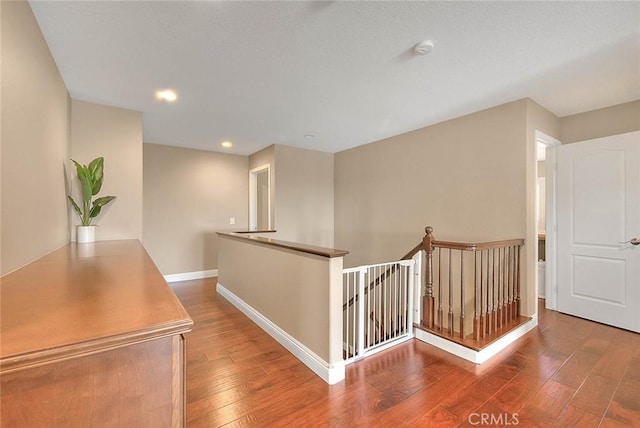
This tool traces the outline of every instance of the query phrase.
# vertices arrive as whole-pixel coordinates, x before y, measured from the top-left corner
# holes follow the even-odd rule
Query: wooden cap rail
[[[257,243],[291,250],[320,256],[329,258],[342,257],[350,253],[349,251],[337,249],[321,247],[286,241],[279,240],[271,238],[249,235],[251,234],[232,232],[215,232],[220,236],[224,236],[240,240]]]
[[[495,241],[479,243],[468,243],[448,241],[433,240],[432,245],[433,247],[453,249],[467,251],[480,251],[489,249],[513,246],[519,246],[524,244],[524,239],[514,239],[510,240]]]
[[[232,232],[234,233],[243,234],[262,233],[275,233],[278,231],[274,229],[270,229],[268,230],[237,230]]]
[[[431,239],[431,244],[432,247],[453,249],[467,251],[479,251],[496,248],[511,246],[519,246],[524,244],[524,239],[516,239],[495,241],[476,243],[459,242],[451,241],[444,241]],[[411,258],[420,251],[424,249],[424,242],[420,242],[411,250],[402,257],[401,260],[407,260]],[[428,236],[430,227],[424,228]],[[431,238],[433,230],[431,227]]]

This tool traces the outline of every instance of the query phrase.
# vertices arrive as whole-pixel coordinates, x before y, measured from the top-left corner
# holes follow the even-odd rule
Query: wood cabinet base
[[[133,240],[68,245],[0,279],[0,322],[0,427],[185,427],[185,333],[191,330],[192,321],[140,243]]]
[[[148,341],[92,354],[26,368],[3,374],[1,381],[1,425],[9,427],[64,426],[137,427],[175,427],[184,426],[183,397],[184,379],[184,340],[182,336],[173,336]]]

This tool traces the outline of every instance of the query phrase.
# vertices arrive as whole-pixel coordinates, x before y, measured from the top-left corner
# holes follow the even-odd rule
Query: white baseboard
[[[531,320],[523,324],[480,351],[476,351],[422,330],[418,328],[415,329],[415,338],[432,345],[452,354],[476,364],[482,364],[501,351],[516,340],[537,326],[537,316],[534,316]]]
[[[331,385],[335,384],[345,379],[345,365],[342,361],[336,364],[329,364],[300,342],[242,300],[218,282],[216,286],[216,291],[253,321],[260,327],[277,341],[326,382]]]
[[[174,274],[164,275],[165,281],[169,283],[174,282],[191,280],[209,278],[218,276],[218,269],[213,270],[197,271],[193,272],[189,272]]]

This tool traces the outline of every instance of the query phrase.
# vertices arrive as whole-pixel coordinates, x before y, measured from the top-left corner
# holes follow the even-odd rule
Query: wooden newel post
[[[426,234],[423,240],[423,248],[426,254],[425,273],[425,294],[422,299],[422,325],[428,328],[433,328],[434,324],[435,302],[433,294],[433,266],[432,262],[433,254],[433,247],[432,243],[433,239],[433,228],[428,225],[425,229]]]

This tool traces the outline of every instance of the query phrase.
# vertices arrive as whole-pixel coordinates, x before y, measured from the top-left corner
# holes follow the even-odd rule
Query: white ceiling
[[[284,2],[262,1],[255,2],[31,1],[32,8],[72,97],[76,99],[143,111],[145,142],[243,154],[250,154],[273,143],[337,152],[513,100],[530,97],[560,117],[640,98],[640,2]],[[427,56],[413,56],[412,47],[423,39],[433,39],[436,48]],[[171,105],[155,100],[154,91],[173,87],[179,99]],[[231,151],[219,147],[224,139],[235,142]]]

